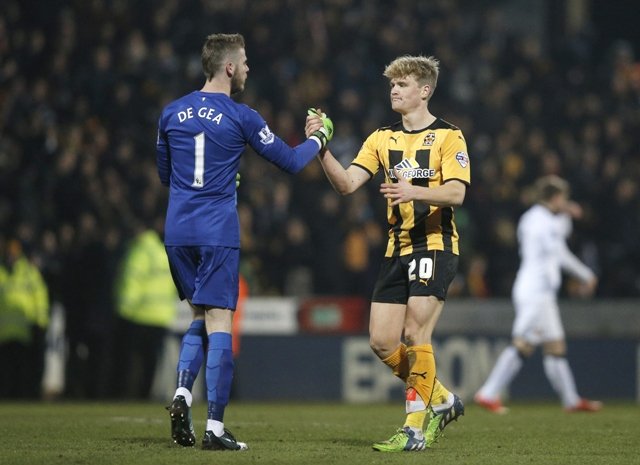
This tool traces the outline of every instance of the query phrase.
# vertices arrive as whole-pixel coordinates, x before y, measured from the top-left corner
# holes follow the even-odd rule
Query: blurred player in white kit
[[[521,262],[513,287],[512,296],[516,315],[512,330],[512,344],[502,352],[487,380],[474,397],[477,404],[494,413],[506,413],[507,409],[501,404],[500,395],[521,369],[524,359],[531,356],[537,346],[542,344],[544,369],[549,382],[560,398],[564,409],[569,412],[582,411],[594,412],[602,408],[601,402],[584,399],[578,395],[573,375],[566,357],[566,342],[557,301],[557,295],[561,284],[563,271],[579,279],[582,284],[582,294],[586,296],[594,293],[597,283],[596,275],[570,251],[566,242],[572,227],[570,210],[579,210],[578,206],[569,200],[569,186],[566,181],[553,175],[540,178],[535,185],[538,202],[527,210],[520,219],[517,231]]]

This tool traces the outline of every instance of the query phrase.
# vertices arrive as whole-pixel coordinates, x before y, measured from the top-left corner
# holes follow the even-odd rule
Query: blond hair
[[[207,80],[211,80],[219,70],[223,68],[225,61],[230,54],[236,53],[241,49],[245,48],[245,42],[244,37],[240,34],[212,34],[207,37],[202,49],[201,57],[203,70]]]
[[[397,58],[387,65],[383,73],[389,80],[393,79],[404,78],[408,76],[413,76],[420,85],[429,85],[431,89],[430,96],[436,88],[439,71],[439,60],[432,56],[427,57],[421,56],[414,56],[406,55]]]
[[[538,179],[535,183],[535,190],[538,201],[547,202],[557,195],[562,194],[569,197],[570,190],[569,183],[565,180],[555,175],[548,175]]]

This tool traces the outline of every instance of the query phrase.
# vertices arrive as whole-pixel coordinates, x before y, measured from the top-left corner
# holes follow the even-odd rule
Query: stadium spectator
[[[82,212],[79,220],[72,225],[63,225],[61,230],[63,251],[66,259],[62,262],[61,276],[55,291],[65,309],[68,356],[66,363],[66,379],[65,383],[67,395],[78,398],[103,398],[109,396],[110,376],[113,358],[112,349],[120,342],[113,339],[113,325],[115,314],[115,308],[113,288],[117,264],[121,254],[120,233],[113,226],[104,230],[99,227],[97,217],[88,209]]]

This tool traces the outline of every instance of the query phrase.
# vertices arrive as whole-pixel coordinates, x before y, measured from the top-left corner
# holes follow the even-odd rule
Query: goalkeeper
[[[239,441],[225,428],[223,417],[229,398],[233,373],[232,340],[232,321],[238,298],[239,268],[239,223],[236,207],[236,180],[241,156],[247,144],[260,156],[287,172],[296,173],[306,166],[333,136],[332,124],[322,124],[304,142],[292,148],[272,132],[260,114],[245,105],[236,103],[230,96],[243,90],[249,72],[243,35],[237,34],[214,34],[207,37],[202,50],[202,65],[206,80],[203,88],[167,104],[160,117],[157,141],[157,167],[161,182],[170,188],[165,230],[165,246],[174,282],[181,299],[187,299],[193,311],[193,322],[183,338],[177,368],[177,388],[169,409],[172,440],[182,446],[193,446],[196,439],[191,419],[192,387],[204,360],[208,402],[207,421],[201,447],[211,450],[246,450],[248,445]]]

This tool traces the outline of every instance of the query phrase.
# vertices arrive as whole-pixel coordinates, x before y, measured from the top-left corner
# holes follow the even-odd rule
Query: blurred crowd
[[[114,325],[114,282],[128,242],[142,229],[161,231],[167,193],[157,179],[155,160],[156,121],[164,104],[203,85],[199,51],[207,33],[238,32],[245,34],[250,71],[247,89],[237,99],[259,110],[275,132],[293,146],[302,140],[306,107],[318,105],[332,117],[337,131],[331,149],[346,166],[370,131],[400,119],[389,108],[388,85],[382,74],[385,65],[400,54],[433,54],[441,60],[440,81],[430,105],[432,112],[459,126],[467,138],[472,165],[472,182],[463,207],[456,210],[462,249],[460,273],[450,293],[477,298],[509,295],[518,260],[515,232],[518,217],[531,202],[528,187],[540,175],[554,173],[568,179],[585,215],[575,224],[570,246],[600,277],[599,297],[640,297],[639,197],[640,163],[640,65],[635,60],[633,44],[619,42],[603,51],[590,30],[568,31],[559,41],[515,31],[499,8],[473,1],[381,2],[342,0],[299,2],[290,0],[142,1],[109,0],[67,1],[4,0],[0,23],[0,244],[18,239],[27,256],[42,272],[52,301],[61,302],[68,314],[67,333],[100,336]],[[238,205],[242,231],[242,271],[253,294],[369,294],[386,241],[385,204],[378,191],[379,177],[354,195],[343,198],[334,193],[316,161],[295,177],[283,174],[249,150],[242,163]]]

